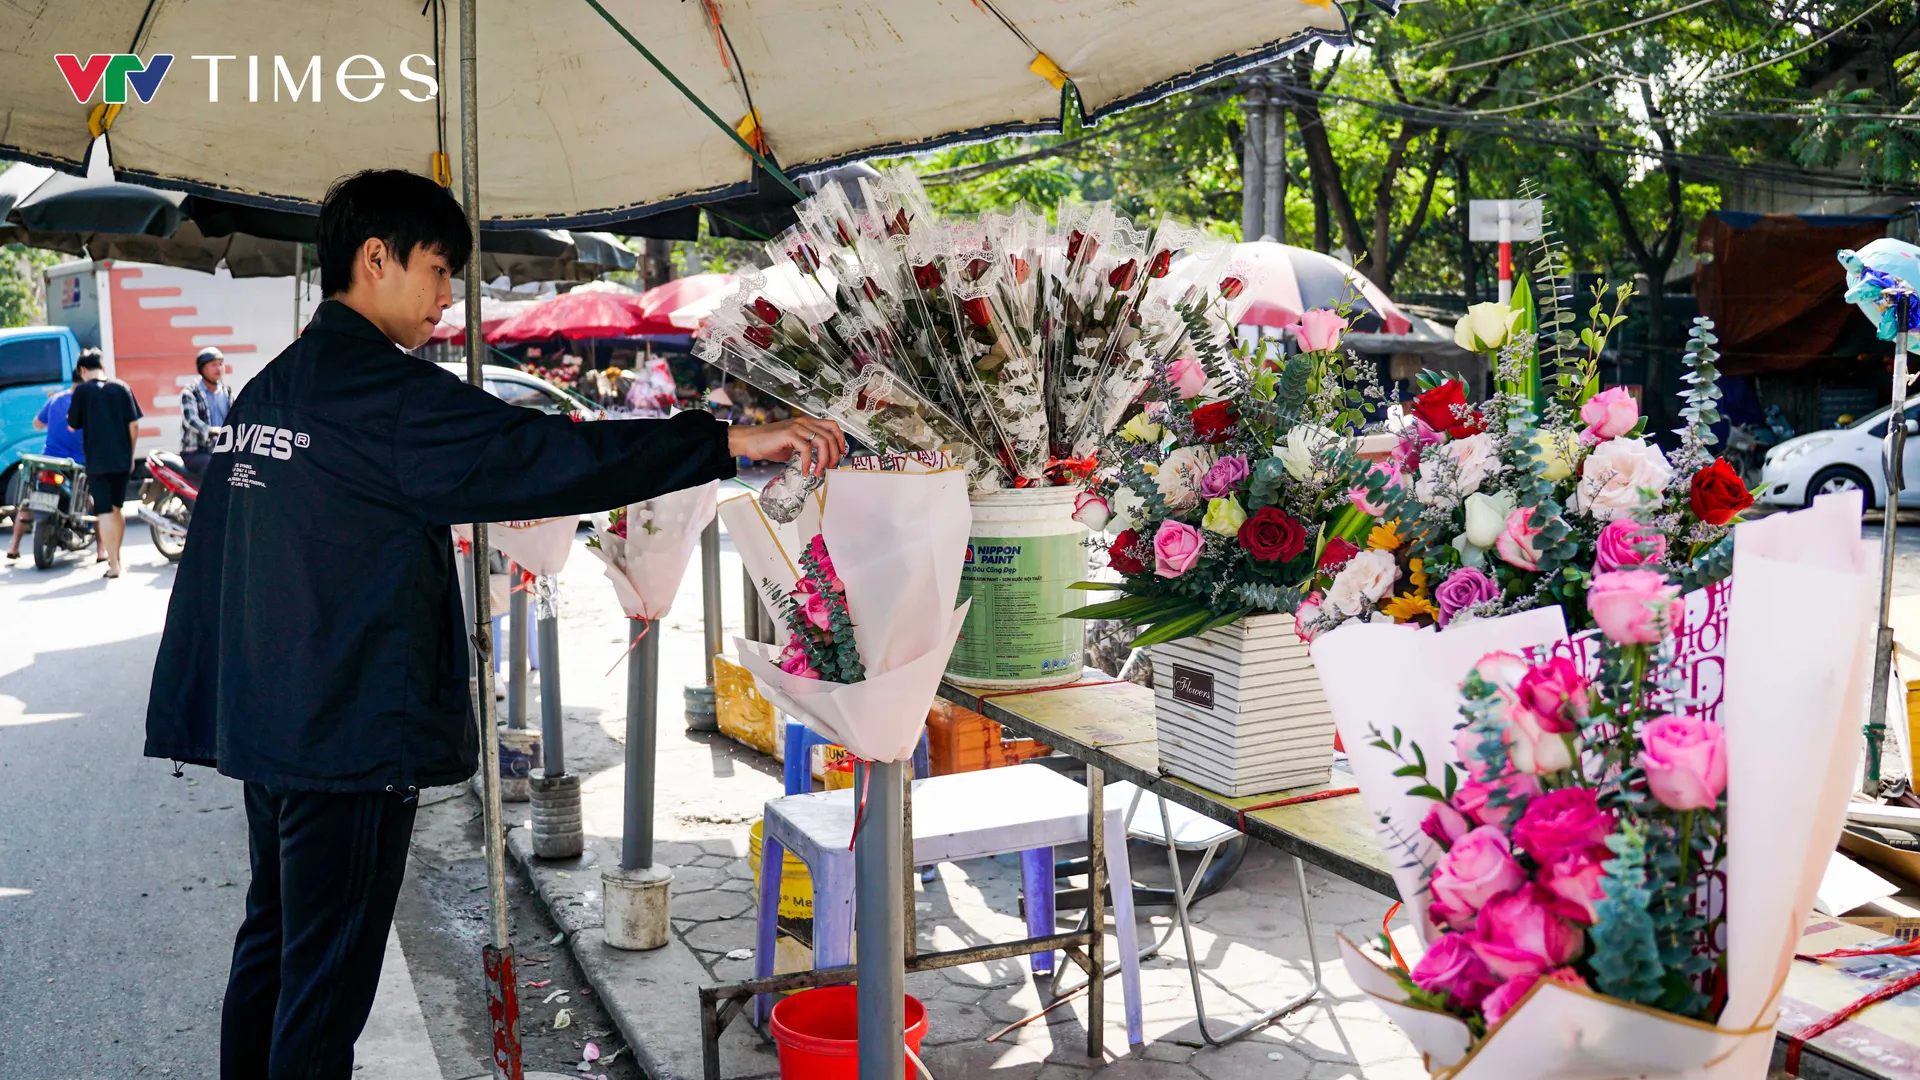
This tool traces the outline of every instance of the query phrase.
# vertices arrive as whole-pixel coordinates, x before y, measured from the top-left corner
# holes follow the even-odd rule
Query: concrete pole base
[[[667,944],[669,932],[669,889],[673,874],[668,868],[658,865],[630,870],[614,867],[603,869],[604,931],[607,944],[618,949],[640,951],[662,948]]]
[[[583,854],[583,841],[580,778],[576,773],[548,777],[543,769],[535,769],[528,775],[527,782],[530,791],[532,849],[535,857],[547,859],[573,858]]]
[[[688,731],[719,731],[714,687],[704,684],[690,684],[685,687],[683,695],[685,719]]]
[[[527,802],[531,798],[527,779],[532,770],[539,768],[542,762],[540,735],[538,729],[498,726],[496,730],[499,738],[499,754],[502,802]]]

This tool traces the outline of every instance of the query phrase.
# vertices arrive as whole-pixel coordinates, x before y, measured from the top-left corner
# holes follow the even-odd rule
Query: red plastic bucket
[[[858,1080],[857,987],[837,986],[808,990],[783,999],[774,1006],[771,1017],[771,1033],[778,1047],[781,1080]],[[929,1027],[924,1005],[910,995],[905,998],[905,1044],[916,1056]],[[909,1078],[918,1074],[910,1061],[905,1064]]]

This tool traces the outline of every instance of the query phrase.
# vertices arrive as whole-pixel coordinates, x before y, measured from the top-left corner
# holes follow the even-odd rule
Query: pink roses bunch
[[[1460,762],[1409,793],[1432,801],[1419,829],[1437,850],[1427,873],[1430,948],[1401,978],[1428,1005],[1464,1017],[1479,1035],[1499,1024],[1543,978],[1699,1018],[1709,1014],[1722,950],[1698,908],[1723,856],[1728,767],[1724,734],[1716,723],[1685,711],[1661,668],[1672,661],[1664,635],[1678,615],[1677,589],[1656,572],[1637,568],[1600,573],[1589,594],[1593,612],[1607,639],[1598,652],[1601,674],[1592,680],[1567,655],[1495,653],[1483,656],[1462,685],[1464,722],[1454,729],[1453,748]],[[1675,966],[1652,980],[1623,959],[1654,955]],[[1427,777],[1426,754],[1415,751],[1397,775]],[[1372,745],[1400,754],[1399,733]]]
[[[1586,980],[1569,966],[1580,957],[1601,895],[1602,863],[1609,855],[1605,841],[1615,827],[1614,815],[1600,810],[1593,789],[1570,787],[1528,797],[1509,834],[1496,824],[1479,825],[1442,844],[1447,850],[1432,873],[1430,916],[1444,931],[1409,975],[1420,989],[1442,995],[1457,1008],[1480,1011],[1494,1024],[1543,976],[1582,986]],[[1428,817],[1431,824],[1459,814],[1440,803]],[[1425,828],[1430,836],[1445,837],[1446,824]]]
[[[802,573],[793,590],[782,600],[781,607],[790,638],[776,662],[783,672],[805,678],[844,683],[860,682],[866,677],[853,637],[844,584],[838,576],[822,536],[816,535],[800,555]]]

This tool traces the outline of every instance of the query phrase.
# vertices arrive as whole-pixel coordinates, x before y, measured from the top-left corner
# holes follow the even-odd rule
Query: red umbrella
[[[685,334],[686,330],[671,323],[668,318],[675,310],[715,294],[730,291],[735,285],[735,278],[730,274],[709,273],[692,275],[667,282],[640,295],[638,302],[647,327],[638,333],[647,334]]]
[[[565,293],[510,318],[491,331],[483,331],[487,340],[495,344],[516,344],[542,341],[561,336],[570,340],[629,337],[648,332],[636,296],[582,289]]]

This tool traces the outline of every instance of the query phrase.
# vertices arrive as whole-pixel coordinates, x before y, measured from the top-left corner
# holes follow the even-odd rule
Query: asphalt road
[[[217,1076],[218,1019],[230,949],[249,877],[240,784],[201,768],[175,779],[168,764],[141,757],[147,689],[174,572],[136,526],[129,530],[125,576],[108,582],[90,559],[36,572],[29,558],[0,565],[0,831],[0,1077],[43,1080]],[[485,1073],[488,1032],[479,959],[486,902],[476,800],[461,790],[439,790],[424,797],[384,983],[354,1073],[365,1080],[438,1080]],[[523,1029],[528,1067],[572,1074],[588,1039],[613,1058],[590,1072],[622,1080],[639,1076],[584,986],[565,948],[550,945],[554,930],[514,880],[514,937],[526,981],[553,980],[547,988],[522,990],[537,1007]],[[556,1031],[550,1018],[565,1004],[574,1023]],[[567,1002],[539,1003],[556,989],[574,990]]]

